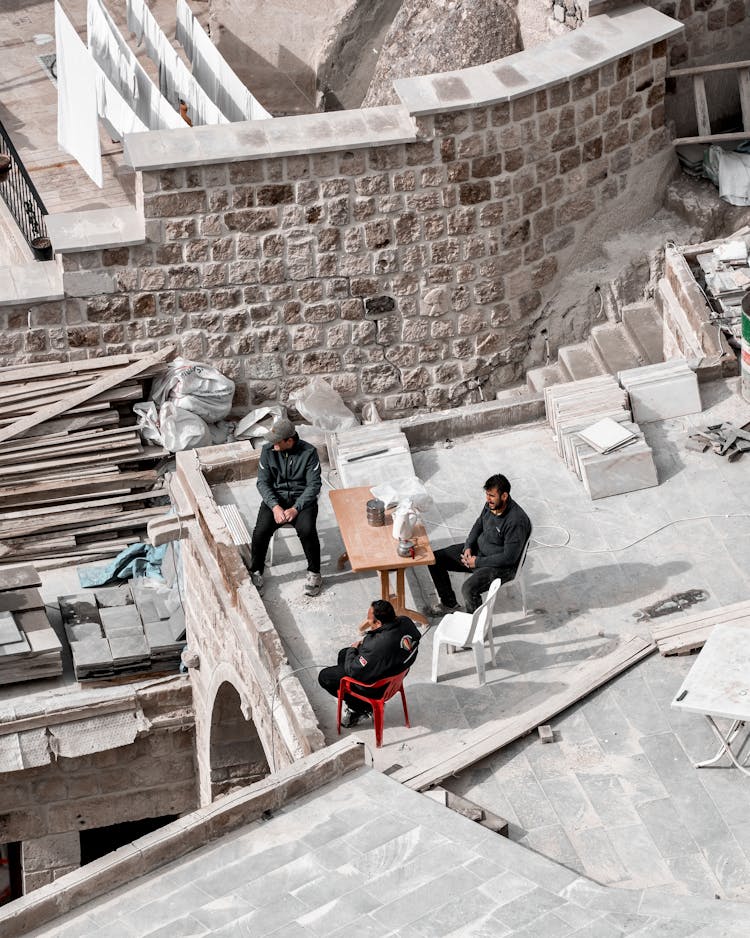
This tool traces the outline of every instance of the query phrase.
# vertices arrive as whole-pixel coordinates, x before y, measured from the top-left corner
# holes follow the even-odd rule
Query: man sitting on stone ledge
[[[251,579],[260,594],[263,588],[263,574],[268,546],[276,530],[287,523],[293,525],[301,542],[308,566],[304,589],[307,596],[318,596],[323,581],[320,572],[320,544],[316,527],[319,494],[321,489],[321,466],[315,446],[300,439],[292,423],[286,419],[280,419],[274,424],[268,434],[268,441],[262,448],[258,469],[257,486],[262,498],[251,542],[252,560]]]

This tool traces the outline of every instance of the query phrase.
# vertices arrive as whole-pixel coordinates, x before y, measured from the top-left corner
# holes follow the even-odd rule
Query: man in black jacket
[[[359,627],[362,638],[339,651],[337,665],[322,669],[318,678],[320,686],[333,696],[337,696],[340,681],[342,677],[347,676],[365,684],[370,684],[387,677],[392,677],[410,668],[416,658],[421,634],[412,620],[405,616],[397,616],[391,603],[384,600],[375,600],[368,610],[367,618]],[[342,725],[348,727],[356,725],[361,719],[372,716],[372,707],[358,699],[346,694],[342,711]],[[384,687],[370,691],[364,690],[362,694],[372,699],[383,697]]]
[[[436,615],[457,610],[458,606],[449,573],[455,571],[471,574],[462,586],[462,592],[467,612],[474,612],[481,604],[481,594],[487,591],[491,582],[498,577],[504,582],[514,579],[525,546],[531,534],[531,523],[525,512],[510,497],[510,483],[505,475],[497,474],[488,478],[484,485],[486,504],[464,542],[435,551],[435,563],[428,568],[441,602],[432,612]]]
[[[285,524],[293,525],[301,542],[308,565],[304,590],[308,596],[317,596],[321,590],[322,580],[320,572],[320,545],[316,527],[318,508],[317,500],[321,489],[321,472],[319,458],[315,447],[299,438],[292,423],[283,418],[275,423],[268,434],[268,441],[262,448],[258,469],[257,486],[262,499],[251,541],[252,561],[251,578],[258,591],[262,592],[265,561],[269,543],[277,528]]]

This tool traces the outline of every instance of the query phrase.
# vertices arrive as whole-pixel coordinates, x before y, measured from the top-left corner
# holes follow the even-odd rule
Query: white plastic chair
[[[527,614],[526,588],[524,566],[526,561],[530,543],[534,529],[532,529],[522,551],[516,573],[513,580],[506,581],[506,585],[518,583],[521,593],[523,613],[525,617]]]
[[[445,615],[436,629],[433,644],[432,671],[432,682],[438,682],[438,666],[440,646],[445,645],[462,647],[471,646],[474,652],[479,685],[484,685],[485,679],[484,644],[488,640],[492,665],[496,665],[492,626],[493,614],[498,593],[502,583],[497,577],[490,585],[486,599],[474,613],[456,612]]]

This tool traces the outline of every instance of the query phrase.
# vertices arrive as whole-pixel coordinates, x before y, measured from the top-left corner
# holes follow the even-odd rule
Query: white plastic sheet
[[[305,387],[290,394],[290,401],[300,414],[314,426],[329,431],[334,431],[350,429],[360,424],[357,417],[345,404],[339,393],[320,377],[313,377]]]

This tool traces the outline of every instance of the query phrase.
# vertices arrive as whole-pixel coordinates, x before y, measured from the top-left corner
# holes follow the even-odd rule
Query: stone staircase
[[[620,322],[607,321],[593,327],[587,342],[561,347],[558,352],[558,362],[528,370],[526,378],[529,389],[535,393],[540,393],[547,387],[553,384],[589,378],[599,374],[612,373],[631,368],[663,361],[663,319],[653,304],[643,302],[622,307]]]

